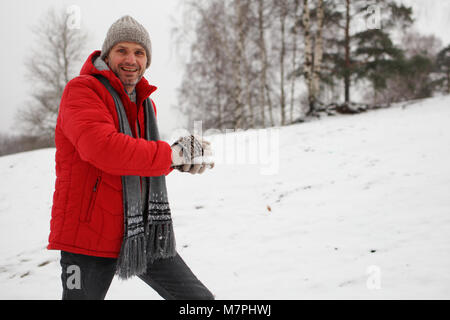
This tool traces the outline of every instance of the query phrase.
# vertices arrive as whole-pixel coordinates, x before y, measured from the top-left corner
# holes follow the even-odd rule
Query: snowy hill
[[[275,161],[272,174],[267,174],[268,165],[249,164],[250,158],[239,165],[240,145],[236,149],[236,158],[229,161],[219,161],[215,169],[198,177],[174,172],[168,178],[168,189],[174,220],[178,251],[201,281],[221,299],[450,299],[450,293],[450,100],[448,96],[425,100],[406,107],[399,106],[358,115],[334,117],[314,122],[282,128],[266,138],[262,131],[257,131],[259,151],[274,138],[266,157],[257,157],[256,162],[271,159]],[[61,299],[59,252],[46,250],[54,180],[54,149],[0,157],[0,258],[0,299]],[[141,281],[137,278],[124,282],[114,279],[106,299],[160,299],[158,295]],[[226,135],[217,135],[211,140],[217,153],[230,157],[229,141],[244,141],[245,132]]]

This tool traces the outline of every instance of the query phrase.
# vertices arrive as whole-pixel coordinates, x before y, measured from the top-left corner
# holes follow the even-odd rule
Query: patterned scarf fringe
[[[147,264],[159,259],[163,259],[173,257],[176,255],[176,244],[172,221],[154,221],[148,225],[146,236],[143,234],[138,234],[132,237],[127,238],[123,241],[118,261],[117,262],[116,273],[120,279],[125,280],[135,275],[139,275],[146,272]]]
[[[163,259],[173,257],[176,255],[176,244],[173,227],[172,221],[153,221],[148,225],[147,244],[147,257],[150,263],[158,259]]]
[[[135,275],[142,274],[146,272],[147,263],[146,254],[146,242],[145,235],[141,233],[136,235],[132,237],[127,238],[123,241],[118,261],[117,262],[116,273],[120,279],[125,280]]]

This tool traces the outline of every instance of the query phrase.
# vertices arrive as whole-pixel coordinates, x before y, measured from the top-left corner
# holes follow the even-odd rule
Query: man
[[[68,83],[62,96],[55,134],[56,152],[56,178],[48,249],[61,251],[63,299],[104,299],[115,274],[124,279],[137,275],[165,299],[214,299],[213,295],[195,276],[175,250],[175,240],[164,178],[175,168],[180,171],[195,174],[203,173],[207,167],[212,168],[214,164],[206,158],[211,154],[209,143],[197,137],[184,137],[171,146],[160,139],[156,123],[156,109],[149,97],[157,88],[150,85],[143,76],[151,61],[151,43],[146,29],[130,16],[124,16],[110,27],[101,51],[93,52],[83,66],[79,76]]]

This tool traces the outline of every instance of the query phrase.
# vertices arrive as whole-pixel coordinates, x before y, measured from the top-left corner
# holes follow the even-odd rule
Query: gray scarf
[[[166,187],[165,175],[158,177],[142,177],[142,192],[141,188],[141,176],[122,176],[124,217],[124,237],[117,264],[116,274],[123,279],[146,273],[147,265],[157,259],[172,257],[176,255],[175,240]],[[119,120],[120,132],[133,137],[123,105],[119,96],[107,79],[99,75],[94,76],[106,87],[114,99]],[[152,102],[149,98],[144,102],[145,124],[145,139],[157,142],[160,138]]]

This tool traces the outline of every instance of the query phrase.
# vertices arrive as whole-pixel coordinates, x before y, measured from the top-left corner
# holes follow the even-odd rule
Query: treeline
[[[40,137],[36,135],[9,135],[0,133],[0,156],[1,156],[23,152],[50,147],[50,145],[47,137]]]
[[[190,52],[179,93],[179,105],[183,113],[189,116],[189,123],[202,119],[204,127],[221,129],[230,128],[238,129],[258,128],[295,123],[324,113],[350,113],[389,105],[395,102],[428,97],[437,92],[450,93],[450,46],[444,48],[440,40],[433,36],[423,36],[414,30],[411,8],[392,0],[364,1],[344,0],[195,0],[186,5],[184,26],[178,27],[180,39],[187,39],[190,45]],[[186,34],[186,30],[192,30],[192,34]]]
[[[301,122],[321,114],[354,113],[373,108],[385,107],[395,102],[429,97],[437,93],[450,94],[450,45],[444,46],[436,36],[423,36],[415,31],[412,16],[412,9],[392,0],[363,1],[362,0],[188,0],[184,2],[186,19],[179,27],[178,38],[189,45],[182,83],[179,92],[179,105],[191,125],[196,120],[202,120],[204,128],[235,129],[262,128]],[[28,80],[32,80],[33,88],[16,117],[19,136],[5,135],[0,137],[0,155],[54,146],[54,132],[60,99],[66,83],[76,75],[77,67],[82,61],[87,38],[87,32],[70,26],[71,16],[66,10],[50,9],[33,28],[36,38],[26,62]]]

